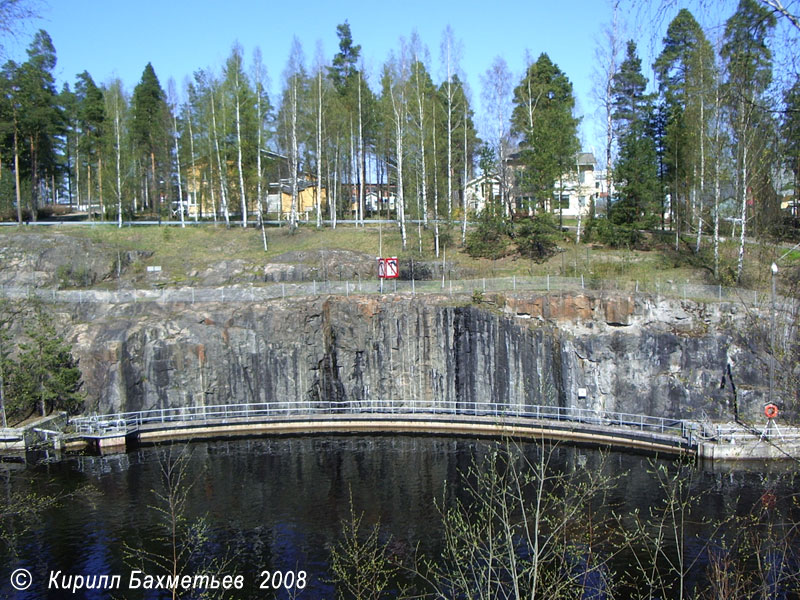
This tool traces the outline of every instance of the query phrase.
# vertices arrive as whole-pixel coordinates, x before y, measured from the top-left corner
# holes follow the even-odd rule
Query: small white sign
[[[586,398],[587,396],[587,389],[585,388],[578,388],[578,398]]]
[[[161,266],[147,266],[147,272],[161,272],[162,269]]]

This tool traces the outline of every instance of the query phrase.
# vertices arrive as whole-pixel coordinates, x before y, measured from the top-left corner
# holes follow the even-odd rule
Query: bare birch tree
[[[182,181],[182,172],[180,156],[178,122],[177,123],[178,101],[176,86],[174,81],[171,77],[168,82],[168,98],[169,108],[172,118],[172,134],[174,143],[174,147],[176,166],[176,175],[178,190],[178,202],[177,207],[180,214],[181,227],[185,229],[184,201]]]
[[[501,203],[506,217],[510,216],[512,212],[510,193],[510,176],[507,165],[507,161],[510,150],[510,133],[509,126],[511,110],[512,75],[504,58],[497,56],[481,78],[482,98],[487,131],[491,137],[490,141],[496,154]]]
[[[257,196],[256,201],[259,225],[261,232],[264,251],[268,252],[268,243],[265,224],[265,213],[263,205],[264,198],[262,156],[264,145],[264,135],[265,123],[269,109],[269,100],[267,96],[268,79],[260,48],[256,47],[253,53],[253,81],[256,97],[256,119],[257,135],[256,154]]]

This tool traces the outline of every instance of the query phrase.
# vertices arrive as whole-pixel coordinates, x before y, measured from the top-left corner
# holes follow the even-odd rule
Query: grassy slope
[[[407,251],[402,250],[399,228],[395,226],[357,228],[346,226],[318,231],[309,225],[292,232],[286,227],[268,229],[269,251],[264,253],[260,231],[235,227],[226,230],[225,225],[194,227],[130,227],[119,229],[111,225],[57,227],[58,233],[90,239],[114,250],[140,250],[153,252],[152,257],[143,262],[147,265],[161,265],[165,273],[176,283],[183,282],[189,273],[206,269],[222,261],[239,259],[255,265],[264,264],[287,252],[342,249],[377,256],[382,245],[382,255],[433,261],[442,259],[435,256],[432,230],[422,231],[421,254],[418,229],[409,228]],[[446,252],[447,262],[474,277],[545,275],[584,276],[605,279],[637,280],[641,282],[672,280],[678,282],[713,283],[710,266],[714,257],[708,245],[696,256],[689,250],[689,243],[676,253],[671,236],[662,243],[652,240],[650,250],[609,249],[589,244],[576,245],[566,239],[561,245],[565,249],[542,264],[511,255],[499,260],[473,259],[460,250],[460,231],[454,228]],[[769,266],[781,251],[770,245],[747,247],[744,286],[764,288],[769,285]],[[722,244],[723,284],[733,284],[732,276],[735,272],[737,247],[734,241]],[[34,228],[4,229],[7,234],[36,235],[40,230]],[[782,265],[800,264],[800,253],[795,252],[784,259]]]

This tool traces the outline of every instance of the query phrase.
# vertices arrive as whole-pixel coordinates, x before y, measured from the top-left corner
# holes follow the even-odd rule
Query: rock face
[[[587,294],[541,295],[528,293],[509,296],[489,295],[478,305],[445,296],[375,296],[298,298],[258,304],[175,304],[85,305],[72,316],[72,341],[84,375],[88,410],[102,412],[245,402],[390,402],[400,405],[412,401],[446,405],[493,401],[515,405],[562,405],[681,418],[732,418],[730,389],[719,390],[725,363],[732,361],[742,415],[757,419],[766,393],[766,366],[736,339],[745,311],[734,304],[704,305],[688,301],[657,301],[650,297],[596,296]]]

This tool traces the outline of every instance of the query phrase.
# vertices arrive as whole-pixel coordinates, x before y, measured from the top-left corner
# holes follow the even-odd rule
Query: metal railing
[[[786,442],[800,442],[800,428],[785,426],[779,426],[772,424],[759,429],[754,427],[744,427],[740,425],[722,425],[706,426],[696,432],[700,439],[730,444],[738,444],[757,441],[761,439],[768,440],[780,440]]]
[[[24,438],[24,430],[20,428],[0,428],[0,441],[19,440]]]
[[[499,419],[541,420],[598,426],[605,428],[614,427],[651,434],[660,434],[688,439],[691,446],[696,424],[681,420],[635,414],[569,407],[513,404],[502,404],[491,402],[454,402],[443,404],[417,401],[407,402],[384,401],[354,402],[305,402],[248,403],[206,406],[192,406],[77,417],[70,420],[76,432],[83,435],[112,435],[161,424],[195,422],[234,422],[294,418],[298,419],[331,416],[382,415],[422,416],[453,415],[471,417],[493,417]]]
[[[445,295],[524,291],[610,291],[633,295],[645,294],[658,298],[662,297],[711,302],[735,302],[755,306],[770,306],[770,295],[759,291],[713,285],[655,281],[648,282],[552,276],[520,277],[513,276],[496,278],[413,280],[333,280],[205,287],[164,287],[160,289],[88,290],[62,290],[32,286],[0,286],[0,298],[21,299],[34,297],[46,302],[120,304],[143,302],[171,303],[236,302],[256,302],[296,296],[384,294],[434,294]],[[796,313],[800,305],[798,300],[780,297],[777,304],[778,310]]]

